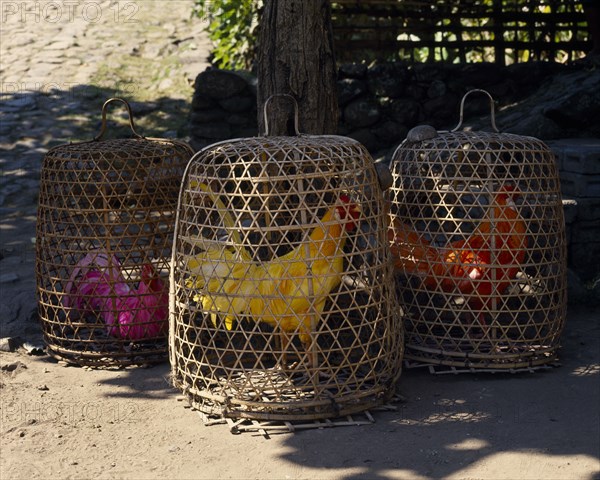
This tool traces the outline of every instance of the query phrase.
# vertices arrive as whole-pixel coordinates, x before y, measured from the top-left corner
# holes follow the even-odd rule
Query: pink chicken
[[[63,297],[63,305],[74,308],[84,313],[99,312],[107,326],[109,335],[130,340],[138,340],[160,336],[166,332],[168,315],[168,292],[166,286],[151,264],[142,265],[141,280],[136,288],[132,289],[119,269],[119,261],[113,256],[110,263],[106,254],[101,252],[93,252],[80,261],[72,274],[66,290],[70,294]],[[80,278],[79,282],[74,286],[74,282],[82,268],[93,264],[99,268],[87,270]]]

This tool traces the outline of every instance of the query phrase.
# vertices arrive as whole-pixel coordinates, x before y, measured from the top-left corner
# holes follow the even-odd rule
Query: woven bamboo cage
[[[361,412],[383,404],[391,398],[400,372],[403,343],[400,316],[389,253],[385,240],[383,197],[372,159],[363,146],[351,139],[335,136],[268,136],[231,140],[206,147],[192,158],[185,173],[180,195],[172,264],[171,291],[170,355],[173,381],[194,407],[210,417],[279,421],[293,421],[325,419]]]
[[[512,371],[536,369],[555,362],[566,315],[566,239],[559,178],[553,154],[543,142],[534,138],[499,133],[495,126],[493,98],[486,91],[475,90],[467,93],[461,103],[460,122],[452,132],[437,132],[429,126],[415,127],[394,153],[391,165],[392,177],[389,241],[392,249],[400,298],[405,310],[405,359],[409,365],[442,366],[437,371]],[[465,98],[471,92],[482,92],[490,98],[493,132],[461,131]]]
[[[178,194],[184,169],[193,152],[188,145],[177,141],[142,137],[135,131],[131,109],[125,100],[114,98],[107,100],[102,109],[102,126],[100,134],[91,141],[61,145],[50,149],[44,157],[41,176],[36,241],[36,269],[39,316],[49,353],[56,358],[79,365],[100,366],[139,364],[163,361],[167,359],[168,307],[168,274]],[[106,108],[113,101],[124,102],[128,112],[133,138],[102,140],[106,127]]]

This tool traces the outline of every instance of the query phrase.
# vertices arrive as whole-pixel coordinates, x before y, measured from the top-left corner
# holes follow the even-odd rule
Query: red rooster
[[[471,307],[477,310],[487,310],[493,307],[493,301],[503,294],[517,274],[524,259],[528,242],[525,223],[516,210],[514,200],[518,195],[513,186],[504,184],[495,196],[488,214],[468,238],[451,243],[449,248],[436,248],[420,234],[407,225],[395,219],[389,227],[388,236],[396,270],[419,274],[423,279],[423,286],[431,290],[439,289],[448,293],[457,292],[463,295]],[[485,325],[484,313],[480,311],[479,321]]]

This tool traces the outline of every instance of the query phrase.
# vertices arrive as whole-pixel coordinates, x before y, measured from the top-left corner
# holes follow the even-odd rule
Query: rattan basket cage
[[[223,142],[208,146],[193,157],[185,173],[179,203],[172,265],[170,354],[173,382],[202,413],[219,418],[291,421],[326,419],[363,411],[387,402],[394,393],[394,386],[400,374],[403,343],[401,321],[389,253],[385,239],[383,197],[371,156],[358,142],[344,137],[299,135],[254,137]]]
[[[168,275],[178,194],[184,169],[193,152],[187,144],[178,141],[143,137],[136,133],[129,104],[125,100],[114,98],[107,100],[102,109],[102,128],[100,134],[91,141],[61,145],[47,151],[42,164],[36,238],[36,271],[39,315],[48,352],[56,358],[79,365],[102,366],[150,363],[167,360],[168,306]],[[114,101],[125,103],[134,137],[102,140],[106,127],[106,108]]]
[[[430,126],[415,127],[394,153],[390,168],[394,179],[390,194],[391,199],[389,239],[394,260],[400,298],[405,310],[405,359],[412,365],[441,365],[439,371],[505,370],[533,369],[555,362],[566,313],[566,240],[559,179],[554,156],[544,143],[534,138],[498,133],[494,119],[493,99],[487,92],[476,90],[468,93],[462,100],[459,125],[450,132],[437,132]],[[494,132],[461,130],[465,98],[471,92],[481,92],[489,96]]]

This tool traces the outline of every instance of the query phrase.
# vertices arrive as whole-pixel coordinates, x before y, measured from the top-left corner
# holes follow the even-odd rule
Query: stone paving
[[[99,1],[44,1],[26,2],[1,0],[0,5],[0,183],[0,338],[15,335],[36,335],[39,331],[35,318],[34,237],[40,169],[43,157],[48,148],[71,141],[92,139],[99,131],[101,105],[110,96],[121,96],[131,101],[134,116],[145,129],[137,128],[142,134],[161,137],[183,137],[186,133],[179,127],[187,122],[188,106],[195,77],[208,66],[209,40],[203,31],[205,21],[191,16],[194,0],[173,0],[166,2],[147,0]],[[108,126],[123,122],[124,109],[113,112],[117,119]]]

